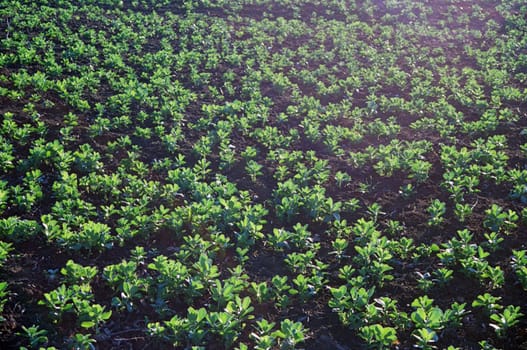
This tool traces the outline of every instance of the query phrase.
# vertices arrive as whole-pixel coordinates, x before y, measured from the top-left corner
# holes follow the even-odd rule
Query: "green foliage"
[[[65,244],[75,250],[86,249],[90,251],[93,249],[97,250],[101,250],[112,247],[113,243],[113,239],[110,233],[110,227],[103,223],[88,221],[82,225],[80,231],[75,234],[63,238]]]
[[[527,290],[527,250],[513,250],[513,255],[511,263],[517,277],[521,284],[523,288]]]
[[[246,170],[250,177],[253,182],[256,181],[257,177],[263,175],[262,171],[260,170],[264,167],[253,160],[249,160],[246,166]]]
[[[360,336],[369,344],[376,347],[377,349],[381,349],[386,348],[397,342],[396,332],[395,328],[389,327],[384,327],[379,324],[372,324],[374,325],[365,326],[360,329]]]
[[[441,224],[444,220],[444,215],[446,211],[446,207],[445,203],[438,200],[439,199],[434,199],[430,205],[427,210],[430,216],[429,220],[428,221],[428,225],[433,226],[437,226]]]
[[[1,314],[3,313],[5,305],[8,300],[7,297],[9,296],[8,287],[9,286],[7,282],[1,280],[0,285],[0,323],[4,321],[5,321],[5,319]]]
[[[85,267],[79,264],[76,264],[73,260],[69,260],[66,264],[60,271],[63,276],[66,283],[71,284],[84,283],[88,283],[96,276],[97,272],[97,268],[88,266]]]
[[[12,244],[8,242],[0,241],[0,267],[4,265],[9,256],[9,254],[13,249],[13,248]]]
[[[504,336],[508,329],[514,326],[519,323],[519,319],[524,315],[520,311],[520,307],[511,305],[508,305],[502,313],[495,313],[490,315],[491,321],[490,325],[500,337]]]
[[[38,325],[33,325],[29,327],[22,326],[22,330],[24,331],[24,335],[28,338],[28,343],[29,349],[33,349],[39,347],[48,343],[48,338],[47,336],[48,332],[44,329],[40,329]]]
[[[278,340],[278,344],[280,345],[280,349],[294,349],[297,345],[305,340],[305,334],[306,330],[300,322],[294,322],[288,319],[286,319],[280,322],[280,329],[272,333]]]
[[[513,229],[517,227],[516,221],[518,221],[519,217],[516,212],[512,210],[504,211],[499,205],[493,204],[490,208],[485,211],[486,216],[483,222],[483,226],[489,229],[493,232],[503,231],[506,233]]]
[[[338,333],[372,348],[458,349],[478,343],[485,349],[511,344],[522,336],[519,326],[525,319],[521,307],[502,304],[527,288],[527,259],[521,235],[527,221],[527,171],[523,163],[527,150],[524,108],[527,100],[526,9],[522,1],[457,2],[405,1],[234,0],[28,1],[4,0],[0,10],[3,31],[0,40],[0,272],[7,277],[0,284],[0,300],[5,330],[17,330],[8,343],[30,348],[94,349],[115,346],[134,348],[147,344],[155,348],[290,349],[321,344]],[[494,328],[483,342],[463,321]],[[325,325],[312,319],[331,320],[330,311],[341,324]],[[467,309],[468,288],[478,293]],[[450,334],[463,334],[464,338],[448,339]],[[414,299],[410,306],[401,302],[407,297]],[[433,293],[437,304],[425,294]]]
[[[1,238],[9,241],[16,242],[28,240],[37,235],[40,230],[40,227],[36,221],[23,219],[15,216],[11,216],[7,218],[0,219],[0,236]]]
[[[67,340],[68,346],[72,348],[72,349],[87,350],[93,349],[96,346],[92,345],[95,344],[96,340],[92,338],[90,334],[87,334],[77,333]]]
[[[354,287],[349,288],[343,285],[338,288],[330,288],[330,290],[332,297],[328,304],[332,308],[333,312],[337,312],[340,320],[343,324],[357,330],[362,326],[364,321],[361,312],[364,312],[366,307],[369,303],[374,292],[373,288],[369,289]]]
[[[483,307],[488,314],[492,314],[503,308],[498,302],[501,300],[501,297],[495,297],[488,293],[484,293],[486,294],[478,295],[477,298],[473,301],[472,306],[475,307]]]

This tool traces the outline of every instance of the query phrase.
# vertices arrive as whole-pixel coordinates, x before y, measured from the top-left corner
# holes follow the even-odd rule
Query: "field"
[[[522,0],[88,0],[2,0],[0,10],[0,349],[413,349],[527,349],[527,4]]]

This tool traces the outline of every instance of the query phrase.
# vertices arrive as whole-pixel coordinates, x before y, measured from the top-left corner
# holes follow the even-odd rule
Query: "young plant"
[[[438,200],[439,199],[434,199],[430,205],[427,210],[430,216],[428,221],[428,225],[431,226],[439,226],[444,220],[444,215],[446,211],[446,207],[445,203]]]
[[[338,170],[335,174],[335,180],[338,187],[339,188],[340,188],[347,183],[351,181],[351,179],[350,175],[345,172],[339,171]]]
[[[405,228],[404,224],[399,221],[390,219],[386,223],[386,228],[387,232],[390,236],[399,238],[400,234],[404,233]]]
[[[500,248],[501,243],[503,243],[504,239],[498,232],[492,232],[488,233],[484,233],[484,237],[485,237],[487,241],[483,243],[487,247],[488,247],[491,252],[494,252]]]
[[[416,273],[418,277],[418,286],[422,291],[426,292],[433,287],[434,283],[432,279],[431,278],[431,274],[427,272],[426,273],[422,273],[418,271]]]
[[[367,212],[370,217],[371,220],[376,223],[378,221],[379,215],[381,215],[386,214],[380,210],[382,209],[381,207],[378,203],[374,203],[367,207]]]
[[[333,240],[332,246],[334,250],[329,253],[335,255],[339,260],[349,256],[344,254],[346,249],[347,249],[349,243],[347,239],[341,238],[336,238],[334,242]]]
[[[96,340],[91,337],[91,334],[85,334],[77,333],[67,340],[67,344],[68,342],[68,347],[72,349],[95,349],[94,343],[95,345],[96,341]]]
[[[512,210],[504,211],[503,208],[496,204],[492,204],[491,208],[487,209],[485,212],[486,215],[483,224],[484,227],[489,229],[493,232],[498,232],[502,230],[506,233],[510,233],[511,230],[517,227],[516,221],[518,221],[519,217],[517,213]]]
[[[292,280],[294,286],[290,290],[289,288],[289,293],[294,296],[298,296],[301,302],[304,302],[313,297],[316,293],[316,288],[311,282],[310,278],[300,274]]]
[[[29,344],[29,349],[33,349],[40,348],[45,345],[48,341],[48,336],[47,338],[48,331],[44,329],[40,329],[39,325],[33,325],[29,327],[22,326],[22,330],[24,331],[24,336],[28,338]],[[20,349],[28,349],[23,347]]]
[[[251,282],[250,287],[252,292],[256,298],[257,303],[264,303],[272,299],[272,294],[271,290],[267,284],[267,282],[261,282],[259,283],[255,282]]]
[[[414,324],[416,328],[422,328],[434,330],[439,330],[443,328],[443,323],[444,321],[443,316],[443,312],[440,308],[436,307],[427,308],[419,307],[411,314],[411,319]]]
[[[8,283],[4,281],[2,281],[1,283],[0,281],[0,322],[6,321],[4,320],[6,319],[2,316],[1,315],[3,313],[5,305],[7,302],[8,301],[7,296],[9,295],[8,288]]]
[[[427,328],[418,328],[417,330],[412,333],[412,335],[417,341],[416,347],[417,347],[424,350],[430,350],[435,348],[436,347],[431,344],[438,342],[438,337],[436,332]]]
[[[407,183],[409,184],[403,185],[401,186],[399,190],[399,194],[405,199],[407,199],[411,197],[415,192],[415,188],[413,184],[411,183]]]
[[[516,274],[520,283],[525,290],[527,290],[527,250],[513,250],[513,256],[511,262],[512,267]]]
[[[433,272],[434,278],[435,276],[434,281],[435,281],[441,286],[445,286],[453,277],[453,270],[446,268],[440,268]]]
[[[478,295],[477,298],[473,301],[472,306],[475,307],[482,307],[485,311],[488,314],[492,314],[496,313],[504,307],[498,303],[503,298],[499,297],[496,297],[488,293],[484,293],[486,294]]]
[[[271,286],[276,306],[281,309],[285,309],[291,303],[291,299],[289,297],[288,292],[291,288],[288,283],[287,284],[288,280],[287,276],[279,276],[277,275],[272,278],[271,282],[272,286]]]
[[[104,306],[97,304],[91,304],[85,300],[80,300],[74,299],[74,303],[76,307],[80,324],[81,327],[87,329],[95,327],[96,333],[99,334],[100,332],[100,325],[107,321],[112,315],[112,311],[110,310],[106,311]]]
[[[481,278],[489,280],[490,287],[493,289],[501,288],[504,285],[505,281],[504,271],[498,266],[493,267],[489,265],[485,265],[483,269],[480,274]]]
[[[273,335],[272,331],[275,325],[275,322],[270,322],[263,318],[255,322],[256,324],[255,326],[256,332],[251,333],[250,336],[251,339],[255,340],[255,350],[268,350],[273,349],[274,345],[275,345],[277,340],[275,335]]]
[[[211,298],[216,302],[216,309],[219,310],[223,309],[227,304],[227,302],[234,300],[235,296],[236,296],[235,292],[235,288],[232,284],[227,281],[223,283],[219,280],[215,280],[215,282],[211,285],[209,289],[211,294]]]
[[[89,283],[96,276],[97,272],[97,267],[84,266],[77,264],[72,260],[68,260],[67,264],[59,271],[64,277],[66,282],[70,284],[85,283]]]
[[[65,244],[74,250],[86,249],[91,252],[94,249],[98,251],[113,247],[113,236],[110,235],[110,228],[108,225],[98,222],[88,221],[83,224],[79,232],[66,240]]]
[[[467,218],[469,216],[472,214],[472,207],[468,204],[456,203],[454,209],[454,213],[460,222],[463,223]]]
[[[328,303],[332,310],[337,313],[342,324],[357,330],[364,325],[364,319],[362,314],[370,302],[370,300],[374,292],[374,288],[366,289],[362,287],[353,287],[349,288],[345,285],[335,288],[330,287],[330,290],[332,297]]]
[[[455,302],[451,304],[450,309],[446,309],[444,313],[444,325],[452,327],[460,327],[464,316],[470,312],[465,309],[467,303],[461,303]]]
[[[524,315],[520,311],[520,307],[518,306],[508,305],[502,313],[495,313],[490,315],[491,321],[495,321],[489,324],[495,331],[499,337],[504,337],[507,330],[519,323],[520,318]]]
[[[286,350],[291,350],[295,349],[297,345],[305,340],[305,334],[306,330],[301,322],[294,322],[288,319],[284,319],[280,324],[280,329],[272,333],[273,336],[277,338],[281,349]]]
[[[359,336],[365,340],[369,345],[374,347],[379,350],[388,348],[393,344],[397,343],[397,338],[396,329],[392,327],[385,327],[379,324],[375,324],[366,326],[360,328],[359,332]]]

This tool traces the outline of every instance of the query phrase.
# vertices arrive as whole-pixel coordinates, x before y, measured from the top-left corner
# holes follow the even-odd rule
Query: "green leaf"
[[[86,329],[94,327],[96,325],[95,322],[91,321],[85,321],[81,323],[81,327],[86,328]]]

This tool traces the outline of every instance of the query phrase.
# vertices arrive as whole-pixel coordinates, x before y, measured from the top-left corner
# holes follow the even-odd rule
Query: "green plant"
[[[135,304],[135,300],[140,300],[143,296],[143,285],[136,281],[130,282],[126,281],[122,283],[120,296],[118,298],[117,296],[112,298],[112,306],[120,309],[124,307],[130,312],[134,309]]]
[[[280,322],[280,329],[271,334],[278,339],[278,343],[281,349],[294,349],[297,345],[305,340],[305,334],[306,330],[303,325],[299,322],[294,322],[288,319],[286,319]]]
[[[495,313],[490,315],[491,321],[490,325],[500,337],[504,337],[507,330],[519,323],[519,319],[524,315],[520,311],[520,307],[511,305],[508,305],[503,311],[502,313]]]
[[[340,188],[345,184],[351,181],[351,177],[346,172],[338,171],[337,171],[334,176],[337,186]]]
[[[190,278],[190,272],[188,268],[179,261],[174,260],[162,255],[153,258],[153,263],[148,264],[149,269],[158,272],[153,280],[155,289],[158,295],[158,300],[164,300],[166,297],[183,293],[191,293],[192,297],[195,294],[199,295],[203,292],[204,286],[202,281],[198,279],[194,282],[192,290],[187,289]],[[125,281],[134,281],[136,278],[135,273],[137,264],[129,261],[126,265],[123,261],[122,267],[126,270],[122,272],[116,271],[116,277],[109,277],[110,283],[117,278],[116,282],[121,283]],[[205,274],[208,267],[208,263],[203,261],[203,267]],[[212,276],[217,276],[214,272]]]
[[[417,344],[416,345],[418,348],[426,350],[435,348],[436,347],[431,344],[438,342],[438,337],[436,332],[427,328],[418,328],[414,333],[412,333],[413,337],[417,340]]]
[[[38,325],[33,325],[29,327],[22,326],[22,330],[24,331],[24,336],[28,337],[29,345],[29,349],[39,348],[47,343],[48,343],[47,330],[43,329],[40,329]]]
[[[209,289],[211,293],[211,298],[217,303],[216,308],[219,310],[223,309],[227,304],[227,302],[234,300],[236,291],[234,286],[226,281],[222,284],[221,280],[215,280],[213,284],[211,285]]]
[[[455,302],[451,304],[450,308],[445,310],[444,315],[444,325],[452,327],[460,327],[462,324],[463,317],[470,312],[466,309],[466,303],[461,303]]]
[[[18,242],[27,240],[35,236],[41,229],[38,224],[35,220],[30,220],[22,219],[16,216],[10,216],[7,218],[0,219],[0,236],[4,239],[9,240],[14,242]]]
[[[95,349],[95,346],[96,340],[92,338],[90,334],[85,334],[77,333],[68,339],[68,347],[75,350],[90,350]]]
[[[415,187],[410,183],[401,186],[399,190],[399,194],[404,198],[406,199],[411,197],[415,192]]]
[[[97,267],[84,266],[77,264],[72,260],[68,260],[65,267],[61,268],[60,272],[64,277],[65,281],[70,284],[84,283],[88,283],[96,276],[97,272]]]
[[[104,306],[97,304],[91,304],[87,301],[74,299],[73,301],[77,310],[79,317],[80,326],[87,329],[95,327],[96,333],[99,334],[100,330],[99,326],[110,318],[112,314],[111,310],[106,311]]]
[[[417,275],[419,279],[418,280],[418,285],[420,289],[426,292],[427,291],[433,287],[434,281],[432,281],[430,273],[426,272],[427,273],[416,272]]]
[[[392,236],[394,237],[398,237],[404,232],[405,228],[404,224],[399,221],[389,219],[386,223],[387,228],[386,228],[388,233]]]
[[[374,291],[373,287],[367,290],[366,288],[354,286],[350,288],[344,285],[337,288],[330,288],[330,290],[332,297],[328,303],[333,312],[337,312],[340,320],[344,325],[356,329],[360,328],[363,324],[364,321],[361,312],[363,312],[369,303]]]
[[[439,307],[434,307],[427,309],[422,307],[418,307],[411,315],[410,317],[412,321],[418,329],[421,328],[436,330],[443,328],[443,322],[444,324],[443,316],[443,312]]]
[[[447,348],[451,334],[472,335],[470,324],[494,323],[500,331],[486,333],[482,348],[514,342],[498,338],[512,334],[503,305],[527,287],[527,254],[520,234],[527,223],[527,188],[525,112],[527,72],[525,1],[417,1],[166,0],[42,1],[4,0],[0,9],[2,34],[0,48],[0,273],[10,277],[0,284],[0,306],[5,307],[2,340],[29,347],[93,348],[116,347],[266,349],[302,347],[301,338],[317,336],[305,346],[324,345],[325,323],[316,321],[338,318],[349,339],[377,348]],[[471,309],[461,302],[475,292],[451,285],[464,277],[478,292]],[[412,307],[400,292],[417,285]],[[475,345],[471,339],[455,339],[459,347]],[[42,280],[40,301],[31,293]],[[422,296],[428,289],[438,301]],[[29,315],[40,328],[26,323]]]
[[[445,268],[440,268],[433,272],[435,279],[440,286],[445,286],[453,277],[453,270]]]
[[[513,255],[511,260],[511,264],[513,268],[520,283],[524,289],[527,289],[527,250],[513,250]]]
[[[395,328],[389,327],[385,327],[379,324],[375,324],[366,326],[360,328],[359,333],[360,337],[364,339],[369,345],[374,347],[378,349],[384,349],[389,347],[397,342],[397,336]]]
[[[437,226],[444,222],[444,215],[446,211],[446,207],[445,203],[438,200],[439,199],[434,199],[430,205],[427,209],[428,212],[430,216],[428,223],[429,226]]]
[[[225,348],[230,348],[240,335],[240,330],[244,325],[242,322],[247,319],[254,318],[249,314],[253,311],[253,307],[249,305],[251,304],[250,298],[246,297],[242,299],[237,296],[235,300],[228,303],[225,312],[214,312],[207,314],[206,318],[212,333],[219,335],[223,339]]]
[[[379,215],[386,214],[381,211],[382,207],[377,203],[373,203],[367,207],[367,211],[372,221],[376,223],[378,221]]]
[[[97,250],[101,250],[113,247],[113,238],[110,234],[110,227],[107,225],[99,222],[87,221],[82,225],[80,230],[76,235],[66,236],[63,239],[65,244],[75,250],[86,249],[90,251],[93,249]]]
[[[0,282],[0,322],[6,321],[5,320],[5,319],[1,314],[3,313],[5,305],[6,304],[8,300],[7,298],[9,294],[8,287],[8,283],[4,281]]]
[[[517,227],[516,221],[518,221],[519,217],[516,212],[512,210],[504,211],[500,206],[496,204],[492,204],[491,208],[487,209],[485,212],[486,216],[483,222],[484,227],[489,229],[493,232],[498,232],[502,229],[505,233],[509,233],[511,229],[513,229]]]
[[[465,221],[472,213],[472,207],[468,204],[456,203],[454,209],[454,213],[460,222],[465,222]]]
[[[0,267],[4,265],[9,256],[9,253],[13,250],[13,246],[12,244],[8,242],[0,241]]]
[[[480,274],[482,278],[487,279],[488,279],[490,283],[490,287],[493,289],[501,288],[505,282],[505,278],[503,270],[499,266],[491,267],[490,265],[486,265],[483,269]]]
[[[255,326],[256,332],[251,333],[250,337],[256,341],[255,348],[257,350],[271,350],[276,343],[276,335],[274,335],[272,331],[275,325],[275,322],[270,322],[263,318],[255,322]]]
[[[47,306],[50,311],[50,315],[55,322],[57,322],[61,319],[64,314],[72,310],[73,308],[72,300],[76,292],[62,284],[58,288],[54,290],[44,294],[44,300],[39,301],[39,304]],[[89,293],[89,288],[84,287],[82,291],[85,295]]]
[[[291,238],[292,234],[288,231],[284,229],[278,229],[274,228],[272,233],[273,234],[268,237],[268,241],[272,246],[272,247],[278,250],[281,250],[290,248],[288,240]]]
[[[495,297],[488,293],[485,293],[481,295],[478,295],[476,299],[473,301],[472,306],[475,307],[483,307],[488,314],[492,314],[497,312],[503,308],[503,306],[499,304],[501,297]]]
[[[503,243],[504,239],[498,232],[492,232],[488,233],[484,233],[484,237],[486,238],[485,246],[487,246],[492,253],[500,248],[500,244]]]
[[[344,259],[342,258],[349,257],[344,254],[346,249],[347,249],[349,243],[347,239],[341,238],[336,238],[334,242],[333,240],[332,246],[334,250],[330,252],[330,254],[334,254],[337,258],[338,259]]]
[[[289,289],[289,293],[294,296],[298,296],[301,302],[305,302],[305,301],[314,297],[317,292],[317,289],[315,283],[313,283],[310,277],[307,277],[299,273],[292,281],[293,287]]]

